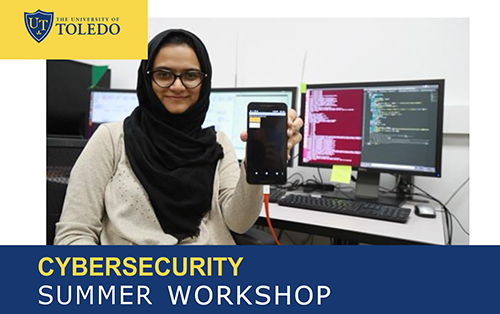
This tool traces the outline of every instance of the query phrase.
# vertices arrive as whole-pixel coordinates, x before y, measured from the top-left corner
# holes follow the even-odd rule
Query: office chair
[[[60,218],[62,210],[67,187],[71,170],[88,140],[85,139],[57,138],[47,137],[47,174],[46,178],[47,188],[47,204],[46,221],[47,225],[46,240],[47,245],[52,245],[55,235],[55,227]],[[264,231],[252,228],[244,234],[231,233],[237,245],[270,245],[275,244],[272,236]]]

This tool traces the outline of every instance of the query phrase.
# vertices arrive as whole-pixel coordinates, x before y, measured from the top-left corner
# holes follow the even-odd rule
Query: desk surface
[[[408,203],[402,206],[412,209],[412,211],[407,222],[403,224],[330,213],[280,206],[272,202],[269,209],[274,228],[280,228],[302,232],[372,244],[430,244],[445,245],[444,213],[436,211],[436,218],[422,218],[414,214],[414,204]],[[264,208],[259,217],[258,223],[262,225],[267,225]]]

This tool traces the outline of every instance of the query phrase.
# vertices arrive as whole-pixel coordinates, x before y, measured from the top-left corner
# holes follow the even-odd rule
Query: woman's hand
[[[287,144],[287,160],[290,160],[291,156],[290,157],[290,152],[293,146],[297,144],[302,140],[302,136],[299,132],[303,125],[303,120],[299,117],[297,117],[297,112],[293,109],[288,109],[288,116],[287,127],[288,125],[287,134],[288,141]],[[247,132],[243,131],[240,136],[240,139],[245,142],[247,141]]]

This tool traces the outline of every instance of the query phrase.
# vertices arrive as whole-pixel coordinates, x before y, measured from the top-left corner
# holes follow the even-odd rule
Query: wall
[[[210,54],[214,71],[213,87],[252,86],[299,86],[301,82],[316,83],[354,82],[442,78],[446,79],[445,98],[445,133],[443,143],[443,175],[441,179],[417,177],[415,184],[444,202],[469,176],[469,130],[468,126],[469,90],[469,19],[149,19],[149,38],[167,28],[183,28],[193,31],[204,41]],[[112,88],[135,88],[139,60],[80,60],[95,64],[108,64],[112,70]],[[467,185],[449,204],[450,209],[467,229],[469,229],[469,186]],[[469,238],[454,224],[454,244],[468,244]],[[296,168],[291,172],[298,171],[310,179],[317,169]],[[392,188],[394,184],[392,176],[382,175],[382,185]],[[321,170],[324,179],[329,177],[328,170]]]

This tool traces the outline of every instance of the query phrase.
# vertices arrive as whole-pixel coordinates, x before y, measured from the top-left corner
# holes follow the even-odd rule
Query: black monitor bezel
[[[444,106],[445,79],[429,79],[427,80],[388,81],[372,82],[363,82],[320,84],[306,84],[306,90],[311,89],[342,88],[398,86],[417,85],[439,85],[438,102],[437,133],[436,150],[436,170],[433,172],[426,172],[409,170],[393,169],[371,168],[353,166],[353,170],[382,173],[425,176],[430,177],[441,177],[442,157],[443,120]],[[299,145],[299,156],[298,165],[301,167],[330,168],[335,164],[307,163],[303,162],[303,141],[301,141]],[[301,95],[301,117],[305,117],[305,98],[306,94],[304,91]],[[302,136],[304,131],[303,127],[301,130]]]
[[[275,91],[273,92],[279,91],[292,92],[292,97],[291,104],[293,109],[297,112],[297,92],[298,88],[295,86],[283,86],[279,87],[234,87],[212,88],[211,93],[215,91],[218,92],[248,92]],[[294,148],[290,151],[291,159],[287,163],[287,167],[293,167]]]
[[[296,108],[297,94],[297,87],[295,86],[284,86],[282,87],[225,87],[219,88],[221,87],[215,87],[211,88],[211,93],[215,91],[218,92],[235,92],[241,91],[245,92],[245,91],[249,92],[272,91],[281,91],[292,92],[292,109],[297,110]]]

